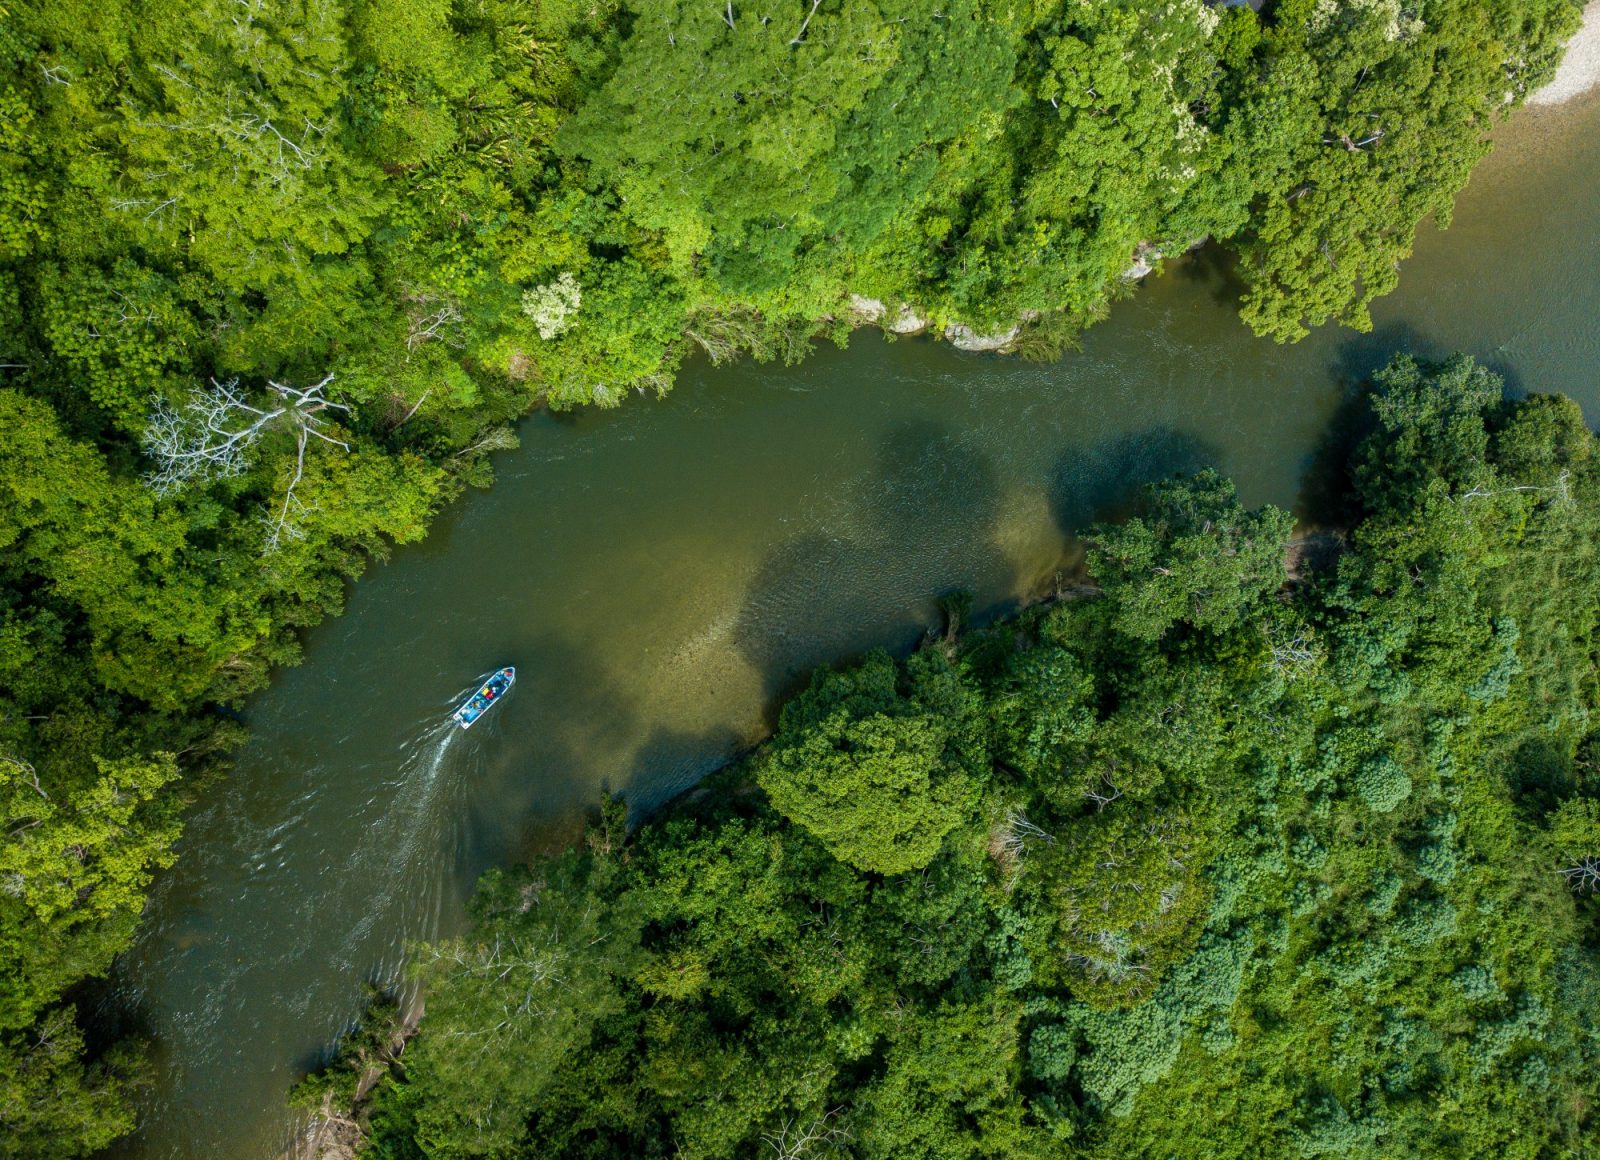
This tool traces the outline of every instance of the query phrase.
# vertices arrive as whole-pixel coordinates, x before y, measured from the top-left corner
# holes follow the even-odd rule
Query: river
[[[761,733],[773,700],[811,666],[880,645],[906,649],[932,620],[938,594],[966,586],[992,611],[1047,588],[1063,560],[1066,530],[1115,507],[1144,480],[1210,463],[1233,475],[1248,503],[1297,504],[1304,471],[1345,388],[1400,346],[1427,354],[1465,348],[1505,373],[1516,389],[1567,391],[1600,422],[1600,97],[1519,115],[1474,178],[1448,233],[1426,227],[1371,335],[1325,329],[1293,347],[1253,339],[1233,314],[1234,288],[1209,252],[1178,262],[1085,336],[1084,350],[1045,367],[861,332],[844,352],[826,346],[800,368],[692,365],[667,401],[632,400],[619,411],[530,418],[519,450],[499,456],[497,486],[454,505],[422,545],[405,549],[354,586],[346,614],[309,634],[304,665],[284,672],[247,707],[253,737],[231,776],[204,792],[107,1002],[155,1041],[159,1074],[126,1157],[273,1157],[294,1130],[283,1095],[358,1010],[364,981],[395,978],[406,941],[459,931],[473,880],[483,869],[571,840],[579,813],[607,786],[645,809],[668,798]],[[478,675],[507,662],[519,667],[513,694],[468,733],[440,722]]]

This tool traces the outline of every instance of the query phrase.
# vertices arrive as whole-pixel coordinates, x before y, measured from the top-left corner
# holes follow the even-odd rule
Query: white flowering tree
[[[1421,6],[1414,4],[1402,5],[1401,0],[1318,0],[1310,17],[1309,27],[1313,34],[1321,34],[1334,30],[1347,30],[1359,23],[1365,23],[1377,29],[1384,40],[1391,42],[1412,38],[1423,30],[1424,23],[1415,10]]]
[[[572,272],[563,272],[554,281],[534,287],[523,293],[522,310],[533,322],[541,338],[550,341],[567,331],[573,324],[582,302],[581,286]]]

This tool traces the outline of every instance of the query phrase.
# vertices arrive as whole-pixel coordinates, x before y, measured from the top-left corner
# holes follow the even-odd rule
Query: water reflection
[[[844,483],[845,503],[834,508],[826,526],[784,538],[769,549],[750,582],[731,639],[761,677],[760,697],[768,702],[789,691],[803,673],[828,660],[858,651],[863,645],[862,625],[898,625],[900,630],[880,643],[906,648],[930,617],[932,599],[947,587],[992,589],[1008,575],[1007,561],[992,537],[1002,491],[992,458],[949,425],[928,417],[893,422],[877,438],[872,467]]]
[[[1192,434],[1163,425],[1143,431],[1116,435],[1083,449],[1069,449],[1058,458],[1050,479],[1050,507],[1058,529],[1064,538],[1080,532],[1099,521],[1113,520],[1129,513],[1147,484],[1178,475],[1191,475],[1207,467],[1217,467],[1225,461],[1222,449]]]

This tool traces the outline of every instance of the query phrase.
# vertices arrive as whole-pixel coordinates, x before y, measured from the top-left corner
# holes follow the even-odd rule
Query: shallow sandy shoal
[[[1600,86],[1600,0],[1591,0],[1584,12],[1583,26],[1569,43],[1562,63],[1549,84],[1529,96],[1527,103],[1537,105],[1552,105],[1562,103]]]

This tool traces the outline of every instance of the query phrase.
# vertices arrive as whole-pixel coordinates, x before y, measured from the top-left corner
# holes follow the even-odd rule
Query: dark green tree
[[[1168,481],[1150,487],[1145,512],[1119,525],[1098,528],[1088,536],[1088,566],[1113,608],[1117,629],[1138,640],[1157,642],[1178,622],[1219,634],[1233,628],[1257,605],[1285,582],[1284,552],[1294,524],[1290,514],[1269,506],[1252,512],[1240,506],[1232,482],[1208,469],[1191,479]]]

